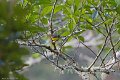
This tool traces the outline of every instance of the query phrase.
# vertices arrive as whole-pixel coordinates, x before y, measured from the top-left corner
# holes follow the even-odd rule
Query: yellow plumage
[[[52,35],[51,38],[51,40],[55,42],[59,40],[60,36],[58,35]]]

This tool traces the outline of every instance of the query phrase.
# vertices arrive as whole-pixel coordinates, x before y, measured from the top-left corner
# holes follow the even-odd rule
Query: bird
[[[50,36],[52,37],[51,38],[52,42],[55,42],[59,40],[60,39],[60,35],[54,34]]]

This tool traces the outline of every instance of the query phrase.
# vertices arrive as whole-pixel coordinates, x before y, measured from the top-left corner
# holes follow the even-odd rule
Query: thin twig
[[[115,59],[116,61],[116,54],[114,46],[112,39],[112,35],[110,31],[110,42],[112,47],[113,53]],[[112,23],[111,26],[111,30],[114,25],[115,23],[115,18],[114,18]]]
[[[49,24],[50,30],[50,36],[51,36],[52,36],[54,32],[52,23],[54,11],[55,7],[57,3],[57,0],[54,1],[56,2],[54,2],[51,14],[50,19],[50,26]],[[54,48],[54,50],[57,50],[56,45],[57,44],[53,41],[52,40],[52,38],[50,37],[51,38],[52,44]]]
[[[88,49],[96,56],[98,55],[90,48],[81,41],[82,44]],[[101,61],[102,61],[101,55],[100,57]]]
[[[107,36],[97,28],[99,26],[105,22],[105,21],[102,22],[97,24],[97,25],[92,24],[92,23],[87,20],[86,20],[92,27],[93,25],[93,29],[94,28],[99,32],[105,37]]]
[[[101,67],[102,65],[102,64],[105,60],[106,58],[109,54],[113,48],[113,46],[107,53],[103,59],[100,65]],[[115,43],[114,47],[118,45],[117,44],[120,42],[120,39]]]
[[[54,11],[55,7],[57,3],[57,0],[54,1],[56,2],[54,2],[51,14],[50,19],[50,27],[49,25],[50,29],[51,35],[54,33],[52,23]]]
[[[93,62],[88,68],[89,69],[93,66],[103,51],[106,45],[108,37],[109,37],[110,31],[109,33],[105,39],[105,41],[101,49]]]
[[[79,14],[79,19],[77,23],[71,32],[71,34],[67,36],[64,40],[64,41],[61,46],[60,50],[60,52],[62,48],[71,36],[74,35],[74,32],[76,28],[80,25],[80,16]]]
[[[106,20],[103,18],[101,13],[104,13],[101,11],[102,10],[98,8],[102,5],[100,5],[97,7],[94,6],[94,7],[98,12],[99,15],[103,22],[104,21]],[[107,25],[108,24],[104,23],[106,29],[105,29],[107,33],[109,32],[108,29]]]
[[[44,54],[43,54],[38,50],[36,48],[35,49],[33,45],[32,47],[33,49],[40,53],[42,54],[40,55],[42,55],[49,61],[54,65],[60,69],[63,70],[65,69],[54,62],[55,61],[50,60],[50,58],[49,58]]]

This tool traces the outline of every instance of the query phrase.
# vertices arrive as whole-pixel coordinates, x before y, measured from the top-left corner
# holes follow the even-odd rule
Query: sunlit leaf
[[[62,10],[63,6],[64,5],[57,5],[54,10],[54,12],[55,14],[60,11]]]
[[[68,0],[65,2],[69,5],[73,4],[74,2],[74,0]]]
[[[67,15],[68,16],[72,15],[71,14],[71,9],[69,7],[65,6],[64,5],[63,13]]]
[[[71,33],[72,29],[73,31],[74,24],[71,20],[68,25],[68,27]]]
[[[74,0],[75,2],[76,7],[79,8],[80,4],[82,1],[80,0]]]
[[[68,31],[64,32],[60,35],[63,36],[67,36],[71,33]]]
[[[44,8],[41,13],[41,16],[43,16],[51,12],[53,7],[54,6],[48,6]]]
[[[92,23],[92,19],[91,20],[90,18],[86,20],[89,21],[91,23]]]
[[[49,0],[38,0],[39,5],[40,4],[45,4],[43,5],[47,4],[51,4],[51,1]]]

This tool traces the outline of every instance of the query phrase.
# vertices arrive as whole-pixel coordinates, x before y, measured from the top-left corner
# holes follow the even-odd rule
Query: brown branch
[[[112,35],[110,31],[110,42],[112,47],[113,53],[115,59],[116,61],[116,54],[114,46],[112,39]],[[114,25],[115,23],[115,18],[114,18],[112,23],[111,26],[111,30]]]
[[[54,65],[60,69],[63,70],[65,69],[54,62],[55,61],[50,60],[50,58],[48,58],[43,52],[43,54],[38,50],[36,48],[32,47],[34,49],[38,52],[42,54],[40,55],[42,55],[49,61]]]
[[[28,44],[28,46],[34,46],[43,47],[57,55],[59,55],[62,59],[66,60],[66,58],[56,50],[53,49],[49,46],[36,44]]]
[[[79,19],[77,23],[71,32],[71,34],[70,34],[66,37],[65,37],[64,41],[61,46],[60,50],[61,52],[62,47],[63,47],[70,37],[74,35],[74,32],[76,29],[80,24],[80,16],[79,14]]]
[[[93,62],[88,68],[89,69],[93,66],[99,57],[102,53],[106,45],[108,37],[109,37],[110,31],[109,33],[105,39],[105,41],[101,49]]]
[[[81,41],[82,44],[88,49],[96,56],[98,55],[90,48]],[[100,58],[102,62],[102,58],[100,56]]]
[[[50,30],[50,39],[54,33],[52,22],[53,18],[54,10],[57,3],[57,0],[54,1],[56,2],[54,2],[51,14],[50,19],[50,26],[49,24]],[[52,40],[51,38],[52,44],[54,48],[54,50],[57,50],[56,45],[57,44],[53,41]]]
[[[106,21],[105,20],[101,14],[102,12],[103,14],[103,11],[100,11],[102,10],[98,8],[102,5],[101,4],[97,7],[94,6],[95,9],[97,10],[100,17],[102,21]],[[108,29],[107,25],[108,24],[104,23],[105,29],[107,33],[109,32]]]
[[[56,2],[54,2],[51,14],[50,19],[50,25],[49,25],[51,34],[52,36],[54,32],[53,29],[52,22],[53,18],[54,10],[57,3],[57,0],[54,1]]]
[[[113,46],[107,53],[103,59],[100,65],[101,67],[102,65],[102,64],[105,60],[107,56],[108,56],[111,51],[112,49],[113,51]],[[119,45],[120,39],[115,43],[114,47],[117,46],[118,43]]]
[[[102,22],[97,24],[97,25],[92,24],[92,23],[87,20],[86,20],[92,27],[93,25],[93,29],[94,28],[99,32],[105,37],[107,36],[97,28],[99,26],[105,22],[105,21]]]
[[[90,69],[88,68],[83,67],[85,68],[80,67],[82,68],[80,68],[76,66],[73,66],[73,70],[74,69],[79,72],[79,71],[82,72],[99,72],[108,73],[106,74],[113,72],[115,72],[115,70],[111,69],[102,68],[98,67],[94,67]]]
[[[97,56],[95,52],[90,48],[81,41],[79,42],[81,43],[88,49],[96,56]]]
[[[113,22],[109,29],[109,32],[107,32],[108,34],[105,40],[105,43],[104,43],[102,48],[101,49],[99,53],[93,62],[89,67],[89,69],[94,65],[98,58],[100,56],[104,49],[106,45],[107,41],[107,39],[111,34],[114,21],[115,17],[113,20]],[[116,57],[116,54],[114,54],[114,57]],[[104,20],[103,19],[103,21],[104,21]],[[107,30],[106,29],[106,31],[107,31]]]

